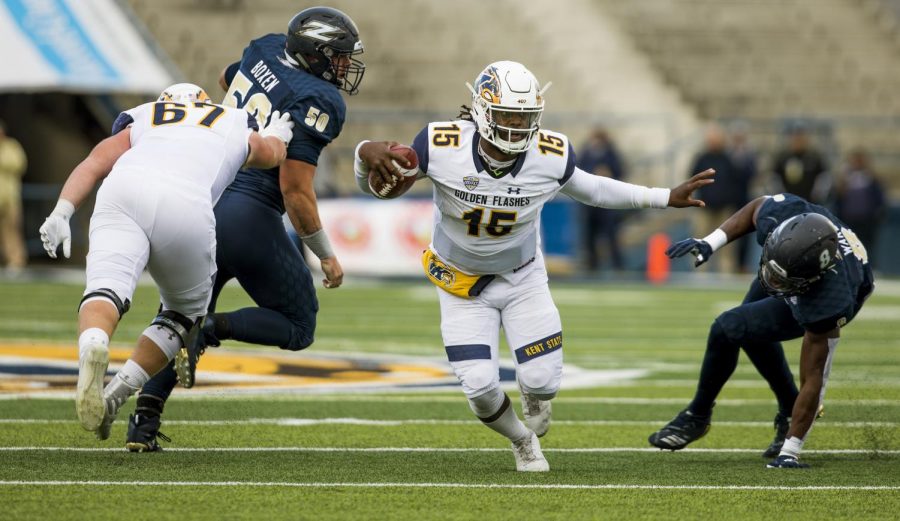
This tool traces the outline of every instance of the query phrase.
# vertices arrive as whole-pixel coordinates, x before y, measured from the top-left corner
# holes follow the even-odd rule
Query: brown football
[[[391,147],[391,151],[404,155],[411,164],[407,169],[394,161],[395,168],[400,172],[401,176],[394,176],[392,184],[383,182],[381,176],[373,171],[369,173],[368,180],[369,187],[374,196],[381,199],[393,199],[407,192],[412,186],[415,183],[419,164],[416,152],[410,147],[406,145],[395,145]]]

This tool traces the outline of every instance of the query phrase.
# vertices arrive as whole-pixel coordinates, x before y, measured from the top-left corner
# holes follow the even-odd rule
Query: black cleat
[[[783,468],[800,469],[809,468],[809,464],[801,463],[795,456],[782,455],[767,464],[767,468]]]
[[[650,444],[659,448],[673,451],[682,449],[691,443],[703,437],[710,430],[711,416],[697,416],[686,409],[679,413],[676,417],[660,430],[652,434],[648,439]]]
[[[129,422],[125,448],[131,452],[155,452],[163,450],[157,441],[157,438],[167,442],[171,443],[171,439],[159,431],[161,421],[159,416],[145,416],[138,414],[132,414],[129,418]]]
[[[213,331],[213,321],[205,318],[202,325],[187,346],[181,348],[176,355],[174,362],[174,367],[179,381],[184,388],[190,388],[194,386],[196,369],[199,359],[205,351],[208,346],[217,348],[220,344]]]
[[[766,458],[774,458],[778,456],[784,443],[788,431],[790,426],[790,418],[779,412],[774,419],[774,423],[775,435],[773,440],[767,449],[763,452],[762,456]]]

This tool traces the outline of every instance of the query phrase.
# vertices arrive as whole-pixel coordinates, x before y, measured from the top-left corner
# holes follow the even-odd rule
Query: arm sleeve
[[[627,183],[609,178],[590,174],[578,168],[574,168],[574,172],[562,187],[561,191],[579,202],[592,206],[617,209],[640,208],[667,208],[670,190],[662,188],[653,188]]]
[[[134,123],[133,117],[127,112],[123,112],[118,115],[112,126],[111,135],[115,135],[126,128],[130,125]]]

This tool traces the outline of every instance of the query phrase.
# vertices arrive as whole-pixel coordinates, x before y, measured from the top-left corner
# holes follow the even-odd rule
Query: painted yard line
[[[165,425],[214,426],[267,425],[284,427],[330,425],[341,424],[346,425],[387,427],[409,425],[482,425],[478,420],[426,419],[408,419],[390,420],[354,418],[252,418],[241,420],[166,420]],[[669,419],[657,420],[554,420],[552,425],[563,426],[656,426],[667,423]],[[823,420],[816,425],[820,428],[827,427],[846,428],[885,427],[899,427],[900,422],[832,422]],[[47,419],[8,419],[0,419],[0,424],[35,424],[39,425],[78,424],[77,420]],[[716,421],[715,426],[750,427],[772,427],[772,421]]]
[[[508,453],[508,448],[417,447],[166,447],[164,452],[223,452],[227,453],[260,452],[361,453],[455,453],[480,452],[491,453],[495,452]],[[563,453],[657,453],[666,451],[651,447],[588,447],[586,448],[544,448],[542,452]],[[49,452],[126,452],[123,447],[58,447],[20,446],[18,447],[0,447],[0,452],[26,452],[30,451]],[[831,449],[803,450],[803,454],[828,454],[895,455],[900,454],[900,450]],[[759,454],[760,450],[756,448],[689,448],[678,451],[682,453],[707,453],[714,454],[737,453]]]
[[[224,481],[220,482],[188,481],[179,482],[165,481],[71,481],[0,481],[0,486],[148,486],[169,487],[173,486],[194,487],[266,487],[333,488],[449,488],[472,489],[533,489],[614,490],[722,490],[747,491],[887,491],[900,490],[900,486],[832,485],[800,486],[728,485],[666,485],[644,484],[565,484],[551,483],[529,484],[465,483],[449,483],[357,482],[254,482]]]
[[[213,400],[262,399],[275,401],[326,402],[361,402],[458,403],[464,400],[464,396],[436,396],[427,394],[412,396],[374,393],[367,395],[348,394],[344,395],[292,394],[280,392],[266,393],[224,394],[217,392],[193,391],[175,394],[178,400],[193,401]],[[656,398],[646,397],[556,397],[554,403],[612,404],[639,405],[672,404],[685,405],[693,399],[690,395],[682,398],[662,397]],[[45,394],[41,393],[0,393],[0,400],[16,400],[24,398],[37,399],[74,400],[74,393],[70,392],[62,393],[54,392]],[[878,405],[900,405],[900,399],[827,399],[825,405],[851,405],[855,406]],[[775,405],[774,399],[716,399],[716,406]]]

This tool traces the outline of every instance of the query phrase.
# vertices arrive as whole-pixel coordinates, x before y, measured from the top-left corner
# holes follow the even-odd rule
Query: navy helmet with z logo
[[[362,54],[364,49],[356,25],[348,15],[336,9],[328,7],[314,7],[303,10],[293,17],[289,24],[287,35],[286,50],[288,56],[313,75],[332,83],[352,95],[357,93],[365,71],[365,64],[352,56]]]

